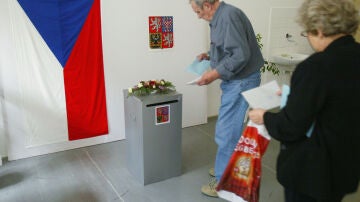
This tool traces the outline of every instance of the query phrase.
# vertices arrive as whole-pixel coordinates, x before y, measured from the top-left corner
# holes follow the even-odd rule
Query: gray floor
[[[208,124],[191,127],[183,129],[182,156],[182,168],[183,174],[179,177],[172,178],[164,181],[143,186],[135,180],[126,168],[125,141],[121,141],[78,149],[9,162],[5,162],[0,168],[0,202],[79,202],[95,202],[114,201],[137,202],[200,202],[204,201],[215,202],[220,202],[225,200],[203,196],[200,192],[200,186],[209,181],[208,170],[212,166],[216,149],[213,139],[215,118],[210,118]],[[263,171],[260,194],[260,202],[283,202],[282,188],[275,179],[275,161],[279,147],[277,141],[271,141],[263,160]],[[344,202],[360,202],[360,190],[355,194],[347,196]]]

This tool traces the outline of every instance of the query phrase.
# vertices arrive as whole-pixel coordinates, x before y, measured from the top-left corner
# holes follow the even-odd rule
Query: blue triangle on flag
[[[94,0],[30,0],[17,0],[33,24],[56,57],[63,67],[64,67],[80,33],[83,25],[85,22]]]

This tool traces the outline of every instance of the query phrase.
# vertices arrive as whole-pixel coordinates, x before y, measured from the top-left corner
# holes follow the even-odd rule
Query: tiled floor
[[[220,202],[225,200],[206,197],[200,193],[201,184],[207,183],[209,177],[207,171],[213,164],[216,147],[213,138],[214,124],[217,118],[210,118],[208,124],[185,128],[182,132],[182,175],[174,178],[144,186],[138,183],[127,170],[126,165],[125,145],[127,141],[121,141],[88,147],[10,162],[4,162],[0,169],[0,202],[99,202],[114,201],[137,202],[200,202],[204,201],[215,202]],[[278,150],[278,144],[275,140],[271,142],[263,159],[263,173],[260,194],[260,202],[284,202],[282,188],[275,179],[275,161]],[[345,202],[360,202],[360,197],[360,192],[346,197]]]

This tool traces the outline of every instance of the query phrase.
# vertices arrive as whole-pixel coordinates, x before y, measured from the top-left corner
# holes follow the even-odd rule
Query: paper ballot
[[[199,76],[201,76],[210,66],[210,61],[208,60],[204,60],[200,61],[197,59],[195,59],[192,64],[189,65],[186,70],[191,73],[193,73]]]
[[[196,85],[197,81],[200,80],[201,76],[205,71],[209,69],[210,65],[210,61],[209,60],[205,60],[199,61],[196,59],[195,59],[192,64],[189,65],[186,70],[191,73],[196,74],[194,75],[200,76],[191,81],[187,82],[188,85]]]
[[[281,98],[277,93],[280,89],[276,81],[275,80],[270,82],[253,89],[243,92],[242,94],[248,102],[251,107],[254,108],[260,108],[268,110],[274,108],[279,107],[281,102]]]

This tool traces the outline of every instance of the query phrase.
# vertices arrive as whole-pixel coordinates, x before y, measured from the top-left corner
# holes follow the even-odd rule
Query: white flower
[[[133,89],[132,88],[128,88],[128,92],[131,93],[133,92]]]
[[[137,85],[139,88],[143,87],[143,85],[144,84],[140,83]]]

